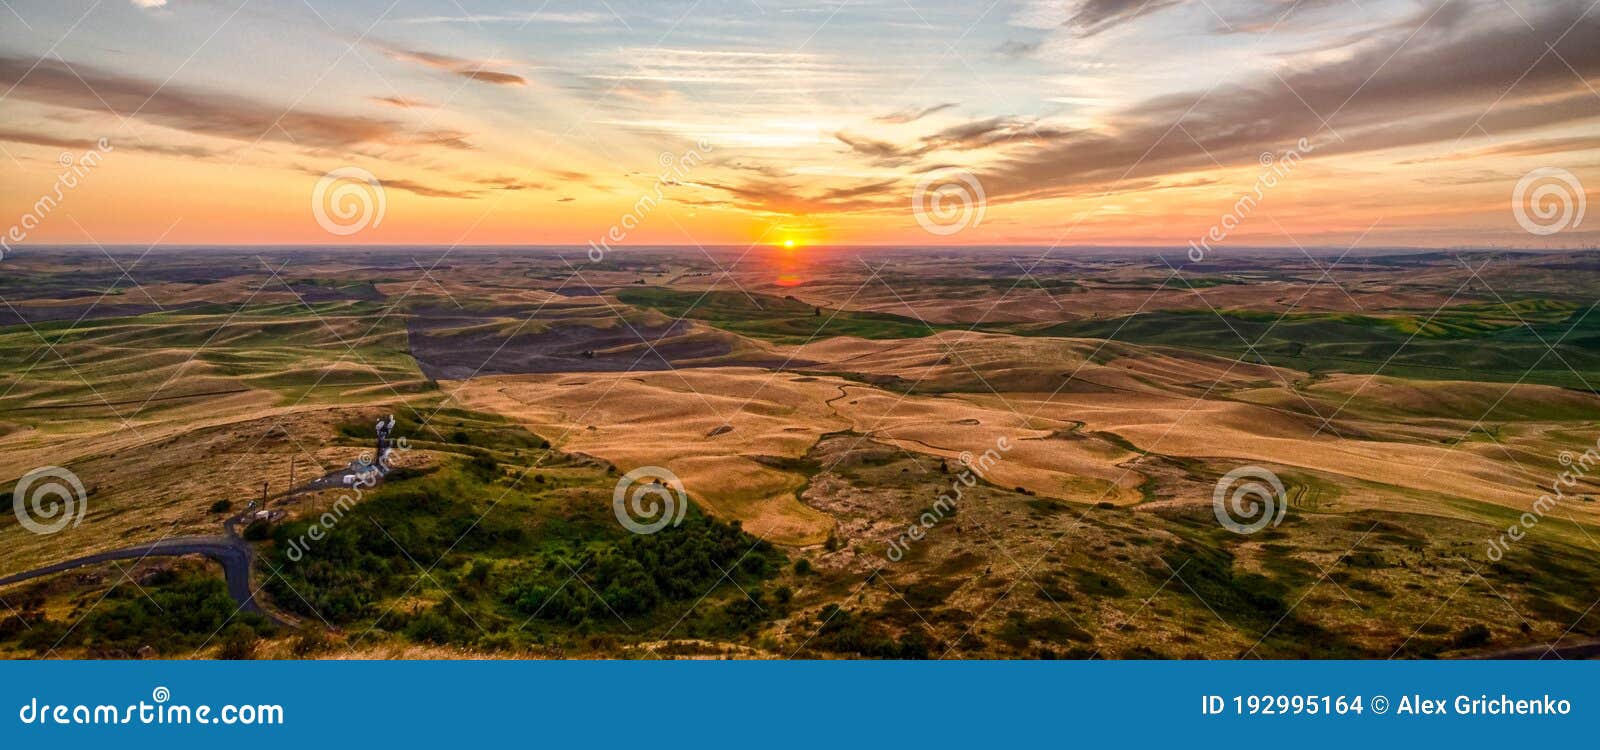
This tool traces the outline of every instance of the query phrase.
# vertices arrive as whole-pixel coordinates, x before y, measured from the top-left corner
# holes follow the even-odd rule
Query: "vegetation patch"
[[[626,304],[654,309],[675,318],[688,317],[734,333],[782,344],[800,344],[810,340],[846,336],[875,340],[921,338],[946,328],[964,328],[960,326],[930,325],[914,318],[885,313],[838,310],[814,307],[796,299],[722,291],[694,292],[654,288],[630,288],[618,291],[617,298]]]

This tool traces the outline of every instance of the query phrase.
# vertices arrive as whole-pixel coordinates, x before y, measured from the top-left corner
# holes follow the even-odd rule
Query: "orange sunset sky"
[[[1579,186],[1566,199],[1586,204],[1600,184],[1600,15],[1593,0],[1094,0],[968,2],[909,0],[685,0],[565,2],[220,0],[7,0],[0,12],[0,224],[17,244],[588,244],[632,214],[623,244],[1184,244],[1203,235],[1268,173],[1267,153],[1280,171],[1229,240],[1254,245],[1365,245],[1579,247],[1596,243],[1595,216],[1549,236],[1524,232],[1511,209],[1519,179],[1537,168],[1563,169]],[[383,217],[351,234],[329,233],[314,210],[319,178],[350,166],[375,176]],[[981,194],[982,220],[951,234],[930,233],[915,217],[919,182],[954,170]],[[109,149],[65,190],[60,176],[103,138]],[[41,213],[41,196],[60,196]]]

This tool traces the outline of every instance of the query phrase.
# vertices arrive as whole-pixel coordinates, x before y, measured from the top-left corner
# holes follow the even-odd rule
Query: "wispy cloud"
[[[395,189],[430,198],[463,199],[477,199],[483,194],[481,190],[448,188],[421,182],[407,178],[388,176],[380,176],[379,181],[384,189]],[[328,174],[323,170],[298,165],[293,168],[298,172],[311,176],[321,178]]]
[[[736,183],[716,181],[698,181],[694,184],[731,195],[732,201],[691,197],[683,198],[684,202],[699,205],[722,205],[758,212],[791,215],[804,215],[867,211],[903,208],[907,192],[899,179],[886,179],[811,191],[786,181],[768,180],[753,180]]]
[[[1101,33],[1111,28],[1179,4],[1183,0],[1078,0],[1072,8],[1069,24],[1074,27],[1080,36],[1090,36]]]
[[[475,178],[474,182],[500,190],[514,191],[543,189],[548,187],[541,183],[533,182],[513,177],[498,176],[492,177]]]
[[[725,86],[761,86],[769,92],[791,87],[800,80],[810,91],[844,84],[864,84],[872,79],[862,65],[846,65],[813,53],[738,49],[654,48],[631,48],[620,51],[621,58],[629,64],[615,72],[592,73],[589,78],[608,81],[616,80]]]
[[[956,107],[959,103],[953,102],[947,102],[919,109],[904,110],[872,118],[876,121],[888,124],[904,124],[914,122],[930,115]]]
[[[581,25],[617,22],[617,16],[608,13],[535,11],[522,13],[493,14],[437,15],[394,19],[392,23],[417,25],[438,24],[487,24],[508,23],[527,24],[536,22],[540,23]]]
[[[858,136],[843,132],[835,133],[835,138],[849,147],[854,152],[881,166],[898,166],[912,163],[923,157],[943,151],[967,151],[1057,139],[1067,134],[1064,130],[1013,117],[995,117],[953,125],[904,145]]]
[[[403,109],[430,107],[435,106],[423,100],[409,97],[394,95],[388,96],[379,96],[369,97],[369,100],[382,104]]]
[[[489,69],[490,65],[499,65],[495,60],[472,60],[436,53],[399,47],[379,42],[367,41],[382,51],[386,56],[398,61],[411,63],[446,72],[481,82],[505,86],[524,86],[528,81],[520,75]]]
[[[0,141],[54,148],[83,151],[98,147],[98,139],[86,138],[72,138],[13,129],[0,129]],[[182,146],[145,143],[137,141],[114,144],[120,150],[139,151],[170,156],[201,158],[214,156],[217,152],[198,146]]]
[[[1037,40],[1031,41],[1007,40],[999,45],[995,50],[999,55],[1009,58],[1022,58],[1036,53],[1042,46],[1042,42]]]
[[[364,144],[413,145],[442,145],[457,148],[467,147],[464,133],[444,130],[415,131],[399,123],[385,119],[296,109],[236,95],[115,73],[91,66],[54,60],[33,61],[29,59],[0,55],[0,88],[10,89],[10,96],[54,107],[131,117],[194,134],[250,142],[264,140],[310,147],[341,148]]]
[[[1575,136],[1569,137],[1528,140],[1468,150],[1452,152],[1444,155],[1396,162],[1402,165],[1420,164],[1443,161],[1467,161],[1490,157],[1515,157],[1541,155],[1600,149],[1600,136]]]
[[[437,187],[402,178],[383,179],[381,183],[387,188],[393,188],[403,190],[426,197],[464,199],[475,199],[481,195],[481,191],[469,190],[457,190]]]

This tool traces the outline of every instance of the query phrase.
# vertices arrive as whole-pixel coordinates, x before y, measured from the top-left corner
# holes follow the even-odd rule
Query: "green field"
[[[1600,387],[1600,315],[1587,315],[1588,309],[1564,302],[1526,301],[1504,305],[1464,305],[1440,310],[1375,314],[1293,313],[1286,315],[1248,311],[1159,311],[1118,318],[1070,322],[1046,326],[1016,326],[1008,330],[1026,335],[1099,338],[1212,352],[1319,374],[1332,372],[1375,373],[1401,377],[1543,384],[1588,391]]]
[[[884,313],[834,310],[814,307],[794,299],[719,290],[703,293],[652,288],[619,290],[618,299],[626,304],[655,309],[674,318],[688,317],[738,334],[782,344],[800,344],[813,339],[847,336],[876,340],[915,338],[927,336],[946,326],[932,326],[914,318]]]
[[[211,305],[122,317],[55,321],[0,327],[0,382],[6,383],[8,397],[0,397],[0,412],[21,408],[36,410],[45,405],[82,406],[130,401],[137,405],[153,394],[168,397],[190,392],[253,388],[276,392],[289,404],[316,392],[331,399],[351,389],[372,388],[386,392],[414,392],[426,383],[409,353],[404,318],[376,303],[339,301],[305,304]]]

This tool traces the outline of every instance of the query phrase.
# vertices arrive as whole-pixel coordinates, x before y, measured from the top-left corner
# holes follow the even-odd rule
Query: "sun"
[[[787,249],[793,249],[796,245],[795,239],[786,239],[783,243],[783,247]]]

